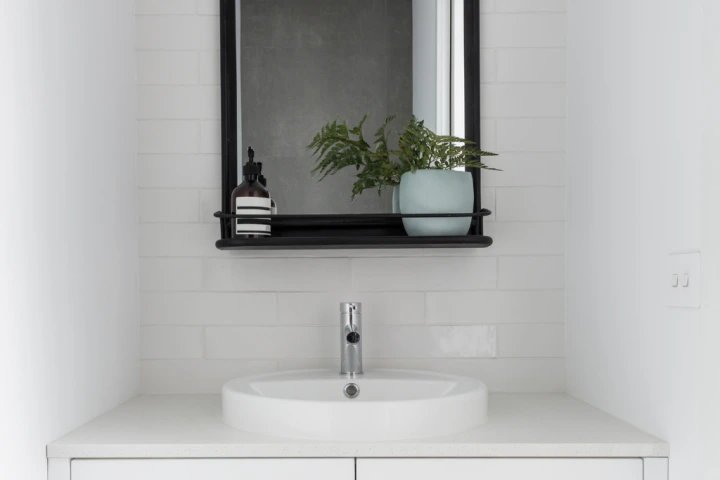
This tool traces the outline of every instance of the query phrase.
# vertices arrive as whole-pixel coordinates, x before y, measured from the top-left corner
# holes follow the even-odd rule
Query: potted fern
[[[416,214],[449,213],[472,213],[474,196],[472,178],[469,172],[454,170],[460,168],[478,168],[495,170],[478,161],[480,157],[497,155],[474,147],[472,142],[457,137],[437,135],[425,126],[424,122],[413,117],[397,136],[397,147],[391,147],[391,124],[395,117],[391,116],[377,129],[370,144],[363,135],[363,127],[367,119],[366,114],[356,127],[348,128],[346,123],[331,122],[325,125],[308,146],[317,161],[312,173],[319,175],[321,180],[345,168],[355,168],[357,177],[352,190],[352,199],[367,189],[377,189],[379,195],[389,187],[393,187],[393,213]],[[409,235],[466,235],[471,223],[471,217],[449,218],[403,218],[404,227]]]

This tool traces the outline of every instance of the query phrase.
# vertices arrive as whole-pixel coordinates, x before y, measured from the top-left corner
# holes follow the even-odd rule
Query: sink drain
[[[354,383],[350,383],[345,386],[343,390],[346,397],[351,399],[355,398],[359,395],[360,391],[360,389],[358,385]]]

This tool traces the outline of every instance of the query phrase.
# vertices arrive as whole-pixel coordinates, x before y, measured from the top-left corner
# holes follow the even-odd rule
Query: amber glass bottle
[[[248,161],[242,168],[243,182],[235,188],[231,195],[231,204],[236,215],[248,215],[248,218],[234,220],[233,236],[240,238],[256,238],[267,237],[271,235],[270,217],[272,206],[272,200],[268,191],[259,180],[261,172],[261,166],[254,162],[254,150],[248,146]],[[269,215],[264,217],[261,215]]]

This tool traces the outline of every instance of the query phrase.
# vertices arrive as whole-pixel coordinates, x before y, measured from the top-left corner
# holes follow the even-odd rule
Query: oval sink
[[[226,383],[222,388],[223,419],[229,425],[238,429],[260,434],[303,439],[380,441],[438,436],[457,433],[477,427],[486,421],[488,397],[487,387],[480,381],[465,377],[430,372],[397,370],[372,370],[352,379],[329,370],[308,370],[276,373],[235,379]]]

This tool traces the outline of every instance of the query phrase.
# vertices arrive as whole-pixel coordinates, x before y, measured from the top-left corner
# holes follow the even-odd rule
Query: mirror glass
[[[391,189],[379,196],[376,190],[368,190],[351,202],[351,193],[355,171],[349,168],[321,181],[311,173],[316,162],[307,146],[324,125],[335,120],[347,122],[352,128],[367,114],[363,135],[369,140],[388,115],[396,115],[392,130],[401,129],[414,114],[436,133],[461,133],[462,117],[462,0],[238,0],[238,90],[240,163],[245,163],[247,147],[253,146],[256,161],[262,162],[268,190],[277,204],[279,214],[306,214],[389,213],[391,209]]]

